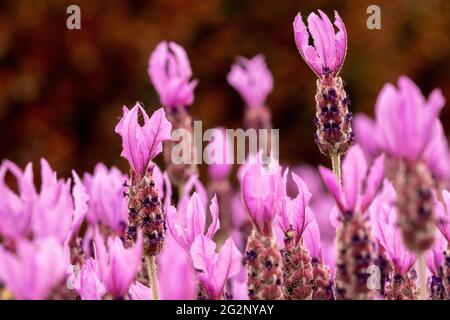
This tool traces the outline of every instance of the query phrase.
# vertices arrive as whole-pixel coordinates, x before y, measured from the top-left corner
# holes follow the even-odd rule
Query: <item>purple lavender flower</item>
[[[239,271],[241,266],[242,256],[231,238],[225,241],[218,254],[216,252],[216,246],[215,242],[203,234],[199,234],[195,239],[190,250],[191,259],[196,270],[199,270],[200,291],[199,296],[203,299],[211,299],[213,300],[224,299],[225,295],[225,286],[228,279],[235,276]]]
[[[126,231],[128,216],[127,199],[123,196],[127,191],[127,187],[123,185],[129,178],[114,167],[109,170],[104,164],[98,163],[95,168],[93,174],[85,173],[83,180],[89,195],[89,209],[87,218],[91,224],[100,224],[108,228],[114,233],[118,235],[123,235]]]
[[[257,108],[265,106],[265,101],[268,95],[273,90],[273,78],[269,69],[267,68],[264,57],[261,55],[257,55],[251,59],[247,59],[243,57],[238,58],[235,64],[233,64],[227,77],[228,83],[238,91],[246,103],[249,108]]]
[[[133,172],[140,178],[144,176],[151,160],[157,156],[162,150],[162,141],[171,139],[171,123],[166,119],[164,110],[161,108],[154,112],[150,118],[141,105],[137,104],[130,110],[124,106],[123,111],[123,116],[115,128],[115,132],[121,135],[122,139],[122,144],[123,150],[121,155],[127,159]],[[138,123],[139,114],[143,117],[144,125],[142,126]]]
[[[335,25],[339,30],[336,34],[333,25],[325,13],[319,10],[319,16],[312,12],[308,17],[308,30],[299,12],[295,19],[293,25],[295,40],[298,49],[302,57],[318,77],[317,84],[315,124],[317,128],[315,139],[321,152],[331,158],[334,169],[339,177],[340,155],[346,152],[353,143],[354,137],[351,126],[352,116],[348,109],[350,102],[343,86],[343,81],[338,75],[345,59],[347,47],[347,36],[344,23],[335,10]],[[310,34],[313,38],[314,47],[309,44]]]
[[[140,270],[141,266],[143,239],[139,232],[136,243],[133,247],[126,249],[119,237],[112,237],[108,238],[106,246],[103,238],[97,233],[95,240],[95,253],[101,280],[112,297],[116,299],[123,299],[128,291],[136,276],[136,273]]]
[[[56,238],[48,238],[30,241],[23,239],[16,241],[16,253],[9,252],[0,245],[0,259],[1,263],[0,272],[0,279],[12,293],[15,299],[22,300],[40,300],[48,298],[51,293],[60,283],[63,279],[68,265],[68,261],[64,256],[62,244]]]
[[[311,13],[308,17],[308,30],[303,21],[300,12],[296,17],[293,24],[296,45],[300,53],[305,61],[320,79],[323,75],[331,74],[336,77],[342,66],[345,59],[347,48],[347,35],[344,23],[336,11],[334,12],[335,16],[334,24],[339,30],[336,34],[333,25],[326,14],[319,10],[320,18],[316,13]],[[309,35],[313,36],[314,46],[309,45]]]
[[[75,277],[74,281],[72,285],[79,295],[82,300],[101,300],[106,293],[106,289],[100,278],[100,272],[98,262],[92,258],[88,258],[85,262],[78,275],[74,275]]]
[[[377,190],[382,180],[383,175],[384,157],[382,156],[376,159],[368,174],[367,162],[360,147],[356,144],[348,153],[343,162],[343,183],[341,188],[335,175],[328,169],[321,167],[319,169],[326,186],[335,199],[340,212],[337,234],[337,248],[338,254],[336,263],[335,284],[336,299],[368,299],[372,298],[373,293],[368,287],[366,282],[369,275],[366,270],[373,262],[374,256],[370,230],[368,223],[368,214],[366,210],[375,198]]]
[[[220,227],[217,199],[215,195],[211,201],[210,209],[212,221],[205,234],[206,223],[206,205],[195,191],[184,210],[178,210],[171,205],[167,213],[168,217],[168,225],[172,235],[176,242],[185,250],[189,252],[190,248],[196,237],[201,234],[211,239]]]
[[[149,60],[148,69],[148,73],[153,84],[160,97],[161,104],[166,107],[174,109],[188,106],[192,104],[194,100],[194,96],[193,92],[197,84],[196,80],[191,81],[192,72],[188,57],[184,49],[179,45],[173,42],[169,42],[163,41],[157,45],[156,49],[152,53]]]

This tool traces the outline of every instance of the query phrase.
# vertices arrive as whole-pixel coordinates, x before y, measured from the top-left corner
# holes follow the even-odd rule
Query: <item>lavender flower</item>
[[[431,248],[434,239],[436,219],[433,210],[433,203],[432,194],[433,180],[429,169],[426,164],[425,153],[427,145],[438,126],[437,117],[445,102],[440,90],[436,89],[431,94],[428,100],[424,98],[418,87],[407,77],[400,77],[398,84],[398,90],[391,84],[385,85],[378,97],[376,107],[376,119],[380,132],[380,148],[388,155],[390,160],[387,174],[393,181],[397,194],[397,205],[400,225],[406,245],[412,250],[419,253]]]
[[[161,104],[165,107],[169,121],[171,122],[173,130],[180,129],[184,129],[192,132],[192,119],[188,112],[188,107],[194,102],[194,90],[197,84],[197,80],[191,81],[192,72],[188,57],[184,49],[176,43],[163,41],[156,48],[152,53],[149,60],[148,72],[153,85],[158,93],[160,98]],[[175,142],[167,141],[164,145],[164,157],[168,173],[172,181],[180,187],[185,183],[187,179],[198,171],[193,161],[188,165],[172,163],[171,155]],[[190,155],[192,160],[195,153],[195,146],[192,140]]]
[[[349,99],[344,89],[342,80],[338,75],[345,59],[347,47],[347,35],[344,23],[335,10],[335,25],[339,30],[336,34],[334,28],[328,16],[319,10],[319,16],[312,12],[308,17],[308,30],[299,12],[295,19],[293,25],[295,40],[298,49],[302,57],[318,77],[316,100],[316,115],[315,122],[317,129],[315,138],[321,152],[333,159],[346,152],[354,141],[351,125],[352,115],[348,110],[350,103]],[[310,34],[313,38],[314,46],[309,45]]]
[[[131,248],[126,249],[121,240],[117,237],[108,238],[106,247],[102,237],[98,233],[95,239],[95,246],[96,260],[98,260],[98,266],[101,280],[112,297],[116,299],[123,299],[128,291],[136,276],[136,274],[141,267],[141,261],[143,241],[142,236],[139,232],[135,246]]]
[[[210,209],[212,221],[205,234],[206,220],[206,207],[204,202],[200,198],[197,193],[194,193],[190,199],[185,209],[177,211],[172,205],[167,212],[169,229],[174,239],[185,251],[189,252],[190,248],[196,237],[200,234],[204,235],[211,239],[220,227],[217,199],[215,196],[211,201]]]
[[[160,251],[164,243],[165,223],[165,219],[158,191],[152,177],[154,165],[150,163],[152,159],[158,155],[162,150],[162,142],[170,138],[171,126],[170,122],[166,119],[163,108],[159,109],[149,118],[142,107],[138,104],[130,110],[124,107],[124,114],[120,121],[116,127],[116,132],[122,136],[122,141],[123,149],[122,156],[129,161],[131,169],[131,181],[128,187],[128,211],[129,209],[127,237],[131,242],[135,241],[138,229],[142,230],[144,238],[144,252],[146,256],[156,256]],[[141,127],[138,121],[139,112],[142,116],[145,124]]]
[[[281,220],[280,227],[284,234],[283,266],[284,276],[283,287],[286,299],[305,300],[311,298],[313,286],[313,269],[310,255],[303,242],[303,235],[308,225],[313,218],[313,214],[308,205],[311,196],[305,183],[299,176],[292,174],[293,179],[298,189],[298,194],[296,198],[292,199],[285,194],[281,201],[280,220]],[[283,176],[284,189],[286,189],[288,170],[287,168]]]
[[[242,259],[241,253],[238,250],[232,239],[227,239],[221,248],[219,255],[216,252],[216,244],[209,237],[199,234],[195,239],[190,250],[191,259],[196,270],[199,270],[200,292],[199,294],[201,299],[210,299],[215,300],[220,299],[224,299],[225,295],[224,291],[226,282],[230,278],[234,276],[239,272]]]
[[[425,255],[425,261],[428,268],[431,273],[431,281],[429,281],[429,291],[431,300],[445,300],[447,296],[446,290],[444,284],[445,283],[444,276],[444,264],[445,254],[448,246],[448,242],[442,234],[438,233],[436,236],[433,246]]]
[[[5,249],[0,244],[0,259],[1,263],[0,272],[0,281],[4,282],[15,298],[21,300],[41,300],[49,297],[53,289],[59,286],[64,277],[68,262],[64,255],[62,245],[56,238],[48,238],[31,241],[21,239],[16,242],[16,254]]]
[[[380,156],[375,161],[366,178],[368,169],[366,160],[360,147],[356,144],[349,152],[343,162],[343,184],[341,189],[336,177],[330,170],[323,167],[319,169],[323,180],[328,189],[335,199],[340,212],[339,217],[340,221],[337,232],[337,245],[338,255],[336,265],[337,269],[335,275],[336,299],[370,299],[373,293],[367,286],[366,282],[368,277],[367,268],[372,264],[374,257],[370,229],[368,223],[368,216],[366,210],[370,205],[375,197],[383,176],[384,157]],[[363,193],[363,184],[365,188]]]
[[[245,171],[242,183],[242,195],[249,214],[254,224],[254,228],[248,239],[246,249],[246,256],[248,275],[248,280],[249,298],[253,300],[276,299],[284,299],[282,287],[283,276],[282,265],[283,261],[277,244],[272,232],[272,223],[274,218],[279,210],[279,201],[283,195],[281,174],[279,168],[269,173],[260,165],[249,165]]]
[[[191,81],[192,71],[186,52],[182,47],[174,42],[169,42],[163,41],[157,45],[156,49],[152,53],[149,59],[148,72],[153,85],[158,92],[162,105],[169,108],[181,108],[186,107],[192,104],[194,100],[194,96],[193,92],[197,84],[196,80]]]
[[[228,83],[238,91],[247,105],[245,113],[245,123],[248,128],[271,128],[271,118],[270,111],[265,104],[265,100],[273,88],[273,78],[271,73],[267,67],[263,55],[257,55],[251,59],[240,57],[237,59],[236,63],[232,65],[231,69],[227,77]]]

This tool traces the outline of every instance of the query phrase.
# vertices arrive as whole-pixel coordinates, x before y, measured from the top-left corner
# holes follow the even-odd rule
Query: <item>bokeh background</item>
[[[203,120],[203,128],[225,126],[229,128],[242,127],[243,104],[239,96],[226,82],[226,75],[237,54],[249,57],[262,52],[274,76],[275,87],[268,100],[275,128],[280,128],[280,157],[288,165],[303,162],[314,164],[327,162],[313,143],[314,128],[312,121],[314,110],[315,77],[299,56],[293,39],[292,22],[298,10],[305,15],[319,8],[330,14],[337,8],[346,25],[349,41],[348,55],[341,73],[352,101],[352,111],[372,114],[377,94],[385,82],[393,82],[402,74],[408,74],[427,94],[435,87],[441,87],[446,98],[450,100],[450,0],[404,0],[286,1],[253,0],[245,1],[205,0],[190,1],[182,0],[158,1],[117,0],[105,1],[81,0],[0,0],[0,158],[8,158],[23,166],[44,156],[61,175],[67,176],[72,168],[79,172],[92,170],[95,164],[100,161],[126,170],[128,164],[120,157],[121,139],[113,132],[123,105],[133,106],[136,101],[142,101],[149,112],[156,109],[160,102],[147,76],[148,57],[159,41],[166,39],[176,41],[187,49],[195,77],[199,80],[194,104],[191,109],[194,118]],[[81,7],[81,30],[67,30],[66,25],[66,7],[75,3]],[[377,4],[381,9],[382,30],[367,30],[367,6]],[[442,113],[443,122],[449,132],[450,105]]]

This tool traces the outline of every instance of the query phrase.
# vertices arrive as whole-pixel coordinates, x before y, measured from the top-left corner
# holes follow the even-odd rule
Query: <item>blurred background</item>
[[[273,126],[280,129],[280,156],[283,162],[291,165],[303,162],[312,164],[327,163],[313,142],[314,127],[312,121],[314,113],[315,76],[300,57],[294,43],[292,21],[299,10],[304,16],[319,8],[331,15],[334,9],[338,10],[346,25],[348,34],[348,55],[341,73],[352,101],[352,111],[372,115],[377,94],[385,82],[395,82],[400,74],[406,74],[419,84],[426,96],[435,87],[441,87],[446,98],[450,100],[450,0],[415,0],[279,1],[258,0],[240,1],[210,0],[187,1],[183,0],[159,1],[116,0],[106,1],[79,0],[0,0],[0,159],[7,158],[23,166],[29,161],[36,161],[44,156],[61,175],[67,176],[72,168],[79,172],[92,171],[95,164],[100,161],[127,170],[127,163],[120,155],[122,142],[114,130],[124,104],[130,106],[141,100],[149,113],[157,108],[160,102],[147,74],[148,57],[157,44],[165,39],[177,42],[187,50],[195,77],[199,82],[191,112],[195,119],[202,119],[204,129],[221,125],[230,128],[242,127],[243,103],[238,94],[226,83],[226,76],[236,55],[251,57],[259,53],[264,54],[275,81],[274,90],[267,100],[273,115]],[[67,30],[66,25],[66,7],[76,3],[81,9],[81,30]],[[381,9],[381,30],[370,30],[366,28],[367,6],[377,4]],[[442,113],[443,125],[449,125],[450,109],[448,105]]]

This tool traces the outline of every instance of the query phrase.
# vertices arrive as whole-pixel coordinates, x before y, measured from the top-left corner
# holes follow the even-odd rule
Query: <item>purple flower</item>
[[[373,159],[378,156],[381,152],[380,147],[380,131],[377,126],[377,123],[370,118],[364,114],[357,114],[353,121],[353,127],[355,134],[356,143],[358,143],[363,150],[365,154],[369,159]]]
[[[154,112],[150,119],[142,107],[138,103],[130,110],[124,106],[123,111],[123,116],[115,128],[115,132],[121,135],[122,139],[122,144],[123,150],[121,155],[128,160],[131,167],[139,177],[143,177],[151,160],[157,156],[162,150],[162,141],[171,139],[171,123],[166,119],[164,109],[161,108]],[[142,126],[138,122],[139,112],[143,119],[144,125]]]
[[[334,12],[335,16],[334,24],[339,30],[336,34],[333,25],[325,13],[319,10],[319,16],[312,12],[308,17],[308,30],[303,21],[300,12],[296,17],[293,24],[295,40],[298,49],[302,57],[319,78],[330,73],[334,76],[338,74],[343,64],[346,55],[347,47],[347,36],[345,26],[342,20],[336,11]],[[311,34],[313,41],[313,47],[309,43],[309,37]]]
[[[8,240],[13,241],[25,236],[29,232],[33,202],[37,196],[33,181],[33,174],[32,165],[30,162],[23,171],[13,163],[7,160],[3,160],[0,169],[0,234]],[[16,180],[18,188],[18,194],[11,190],[5,181],[6,175],[9,171]]]
[[[188,57],[184,49],[176,43],[163,41],[157,45],[150,57],[148,67],[148,73],[153,84],[160,97],[161,104],[166,107],[172,108],[185,107],[191,105],[194,100],[194,90],[197,84],[197,80],[190,81],[192,76],[192,72]]]
[[[204,152],[208,157],[204,160],[208,160],[208,172],[210,177],[214,180],[218,181],[226,179],[232,170],[234,153],[232,142],[226,133],[225,129],[221,127],[213,130],[212,134],[213,140],[206,148]]]
[[[168,209],[167,216],[169,229],[174,239],[182,248],[188,252],[196,237],[200,234],[204,234],[206,226],[206,207],[205,203],[195,191],[186,206],[177,211],[172,205]],[[220,226],[218,204],[215,194],[211,201],[210,209],[212,221],[206,232],[206,237],[212,238]]]
[[[272,234],[272,222],[280,208],[279,202],[284,195],[283,182],[279,168],[269,172],[262,165],[256,164],[252,164],[247,166],[243,177],[241,186],[243,199],[252,220],[255,226],[261,234],[266,235]]]
[[[242,256],[231,238],[225,241],[225,242],[221,248],[220,253],[216,254],[216,245],[214,241],[207,237],[201,234],[199,234],[194,241],[190,250],[190,253],[195,269],[200,270],[199,279],[206,291],[210,299],[219,299],[223,298],[224,289],[226,282],[228,279],[237,275],[241,268],[241,262]]]
[[[450,208],[450,192],[446,190],[442,190],[443,203],[436,201],[435,204],[435,208],[437,212],[437,215],[439,218],[438,228],[447,241],[450,242],[450,214],[449,216],[448,211]]]
[[[310,211],[309,214],[310,220],[307,225],[303,233],[303,238],[305,245],[309,252],[311,258],[316,259],[322,262],[322,247],[320,233],[319,226],[316,220],[312,211]]]
[[[228,83],[238,91],[246,103],[248,107],[253,108],[263,107],[268,94],[273,90],[273,78],[269,69],[267,68],[264,57],[261,55],[257,55],[251,59],[247,59],[242,57],[238,58],[235,64],[233,64],[227,77]]]
[[[67,266],[67,260],[64,255],[62,243],[53,238],[32,241],[25,240],[20,240],[16,241],[16,253],[14,254],[4,249],[0,246],[0,259],[1,263],[0,272],[0,279],[12,293],[15,299],[22,300],[39,300],[46,299],[51,292],[53,288],[63,280]]]
[[[128,215],[127,200],[124,195],[128,188],[123,183],[128,180],[127,176],[123,174],[115,167],[109,169],[103,164],[99,163],[96,166],[92,175],[88,173],[85,174],[83,179],[89,196],[89,209],[87,217],[91,224],[96,224],[100,223],[106,225],[119,235],[123,233],[127,223]]]
[[[377,158],[371,168],[367,176],[368,169],[366,160],[362,151],[359,145],[354,145],[349,151],[343,162],[342,170],[343,181],[342,190],[341,190],[335,174],[327,168],[321,167],[319,169],[323,180],[328,189],[335,199],[341,213],[349,213],[353,214],[357,212],[364,213],[376,196],[376,192],[382,180],[384,172],[384,156],[382,155]],[[362,186],[365,186],[364,191]]]
[[[100,274],[100,278],[111,295],[117,299],[122,299],[128,291],[135,278],[137,273],[141,266],[141,260],[143,245],[143,239],[141,233],[138,234],[137,242],[132,248],[125,249],[121,240],[117,237],[112,237],[108,238],[106,247],[102,237],[101,237],[97,231],[94,242],[95,244],[95,255],[98,262]]]
[[[152,295],[151,288],[148,287],[144,285],[138,281],[135,282],[135,283],[131,285],[129,292],[129,297],[130,295],[131,300],[149,300]]]
[[[448,242],[442,234],[437,234],[432,248],[426,252],[425,257],[425,261],[428,268],[434,276],[440,276],[440,269],[443,265],[444,259],[444,253],[447,249]]]
[[[383,151],[393,158],[399,158],[411,161],[417,161],[423,154],[427,146],[430,142],[435,132],[432,128],[435,124],[439,112],[445,104],[445,100],[440,90],[436,89],[432,92],[426,101],[420,90],[409,78],[403,76],[398,79],[398,89],[391,84],[386,84],[381,91],[377,99],[376,106],[376,117],[377,125],[380,131],[380,146]]]
[[[296,198],[292,199],[288,196],[284,195],[281,200],[280,221],[280,226],[285,235],[292,230],[295,234],[295,243],[297,243],[301,238],[306,228],[313,218],[311,217],[312,211],[307,207],[311,198],[311,195],[306,184],[299,176],[292,172],[292,177],[298,189],[298,194]],[[286,169],[283,176],[284,189],[286,190],[288,171],[288,169]]]
[[[442,124],[439,120],[436,120],[435,124],[432,129],[433,133],[431,137],[431,142],[429,142],[424,154],[424,157],[428,167],[437,178],[444,182],[448,182],[450,178],[450,166],[448,166],[450,159],[450,150],[448,144],[447,139],[444,132]]]
[[[175,240],[168,233],[166,240],[166,244],[162,252],[158,256],[158,277],[159,289],[162,299],[169,300],[192,300],[196,298],[197,282],[195,272],[190,261],[190,258],[187,252],[177,244]]]
[[[38,197],[33,207],[33,211],[31,227],[33,232],[34,237],[42,239],[43,238],[54,237],[63,242],[71,235],[73,227],[73,222],[75,207],[71,192],[71,180],[57,179],[56,174],[45,159],[41,159],[41,189]],[[77,215],[82,214],[81,219],[82,220],[86,211],[82,212],[77,212]],[[82,222],[77,216],[77,224]],[[83,206],[83,203],[77,201],[79,205]],[[79,193],[81,189],[76,189]],[[81,196],[78,194],[77,197]]]
[[[416,260],[416,258],[414,254],[408,250],[404,244],[400,229],[397,227],[396,214],[394,207],[390,211],[389,221],[385,222],[383,216],[376,220],[375,227],[375,235],[380,243],[386,251],[387,256],[393,265],[395,272],[401,275],[404,275],[410,271]]]
[[[106,293],[106,289],[99,276],[100,272],[98,262],[92,258],[88,258],[85,262],[79,273],[76,277],[74,287],[77,292],[82,300],[101,300]]]

